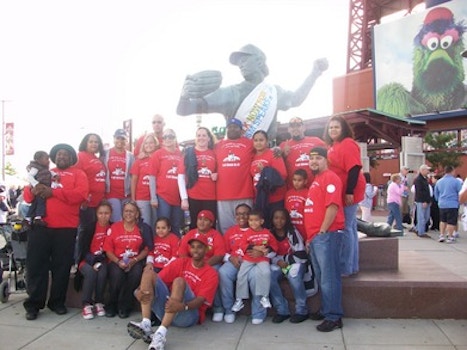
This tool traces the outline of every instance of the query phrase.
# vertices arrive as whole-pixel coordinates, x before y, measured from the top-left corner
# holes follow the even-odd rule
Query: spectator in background
[[[366,172],[363,174],[365,178],[366,183],[365,188],[364,198],[359,204],[362,213],[361,220],[368,222],[372,222],[372,218],[371,211],[373,207],[373,199],[378,192],[378,187],[371,184],[371,178],[370,173]]]
[[[154,136],[158,141],[157,146],[158,149],[162,145],[163,141],[162,137],[165,124],[164,118],[160,114],[155,114],[152,119],[152,126],[153,132],[146,133],[140,136],[136,142],[133,153],[136,159],[140,158],[144,158],[148,156],[144,151],[142,146],[146,137],[150,135]]]
[[[122,208],[124,203],[130,199],[131,187],[130,170],[134,161],[134,155],[127,150],[128,140],[128,135],[126,131],[122,129],[117,129],[114,134],[114,147],[105,152],[104,165],[105,163],[107,169],[106,180],[106,197],[112,207],[112,214],[111,221],[115,223],[122,220]]]
[[[432,203],[430,207],[430,210],[431,226],[428,228],[435,231],[440,231],[440,213],[438,204],[438,200],[433,195],[432,199]],[[438,180],[442,178],[441,174],[437,174],[435,175],[430,177],[430,185],[434,195],[434,189]]]
[[[426,226],[429,221],[430,217],[430,207],[432,200],[432,195],[430,189],[431,188],[428,181],[428,175],[430,167],[424,164],[420,166],[418,176],[414,180],[414,193],[415,195],[414,199],[416,208],[416,217],[417,221],[416,228],[418,236],[422,238],[430,238],[426,233]]]
[[[26,265],[27,272],[26,279],[28,296],[23,305],[26,311],[26,320],[33,320],[37,318],[40,309],[44,308],[48,297],[47,307],[60,316],[67,313],[65,302],[71,266],[73,262],[73,255],[79,218],[79,207],[88,197],[88,182],[85,174],[81,169],[77,169],[74,165],[77,161],[76,151],[69,144],[57,144],[50,150],[50,158],[57,166],[52,170],[56,175],[50,187],[42,184],[36,185],[33,190],[35,196],[46,198],[46,215],[43,219],[47,226],[36,225],[28,236],[28,241]],[[51,272],[50,293],[47,293],[49,285],[49,271]]]
[[[216,156],[213,149],[216,142],[216,139],[209,129],[205,127],[199,127],[196,132],[195,141],[195,146],[186,148],[185,153],[178,169],[178,186],[181,199],[181,206],[182,210],[189,210],[190,214],[190,229],[196,228],[196,221],[198,213],[203,210],[208,210],[215,214],[217,211],[216,192],[217,170]]]
[[[157,217],[168,217],[172,225],[172,230],[179,238],[181,234],[181,222],[183,215],[178,185],[178,167],[182,159],[182,154],[178,147],[175,131],[171,129],[166,129],[163,133],[163,140],[162,147],[156,151],[151,157],[151,172],[150,189],[151,193],[156,193],[157,197],[151,199],[151,205],[157,208]]]
[[[305,126],[303,120],[297,116],[290,119],[288,127],[288,131],[291,136],[291,138],[281,143],[280,148],[284,157],[288,175],[287,180],[287,185],[288,189],[293,188],[293,180],[294,172],[299,169],[304,169],[307,173],[307,178],[311,180],[311,172],[309,166],[309,150],[316,146],[324,146],[324,142],[319,137],[311,136],[305,136]]]
[[[349,123],[341,116],[332,116],[328,122],[325,131],[324,140],[329,146],[328,158],[329,162],[329,169],[337,174],[341,180],[343,185],[343,196],[345,220],[345,233],[342,240],[342,250],[341,254],[342,270],[342,274],[346,276],[357,274],[359,271],[359,251],[357,225],[357,218],[356,214],[358,205],[364,198],[365,186],[365,180],[361,171],[362,167],[360,148],[354,139],[353,131]]]
[[[401,210],[402,218],[404,219],[404,216],[410,215],[409,198],[410,193],[409,188],[410,190],[408,175],[410,171],[409,167],[403,165],[400,169],[401,186],[408,189],[403,192],[401,199]],[[404,220],[402,221],[405,222]]]
[[[438,202],[440,218],[440,233],[438,242],[454,243],[455,241],[454,232],[457,226],[459,206],[459,193],[462,188],[462,184],[454,176],[454,168],[449,165],[444,168],[445,175],[439,180],[437,182],[434,188],[434,197]]]
[[[401,178],[399,174],[391,174],[391,181],[388,187],[387,194],[387,204],[389,212],[387,223],[392,227],[395,220],[395,228],[403,232],[404,228],[402,224],[401,209],[401,199],[403,192],[408,190],[401,184]]]
[[[143,221],[153,229],[157,219],[157,208],[152,204],[156,199],[156,193],[151,191],[150,181],[155,181],[151,175],[152,167],[151,157],[159,146],[158,140],[154,136],[153,134],[148,134],[144,139],[139,157],[134,162],[130,171],[131,177],[131,199],[137,202],[140,209]]]

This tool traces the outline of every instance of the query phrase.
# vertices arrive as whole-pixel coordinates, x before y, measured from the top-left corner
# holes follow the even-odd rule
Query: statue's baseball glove
[[[185,80],[182,92],[182,96],[186,98],[199,98],[204,96],[218,89],[222,82],[222,76],[220,71],[206,70],[207,71],[202,71],[192,75],[188,75]]]

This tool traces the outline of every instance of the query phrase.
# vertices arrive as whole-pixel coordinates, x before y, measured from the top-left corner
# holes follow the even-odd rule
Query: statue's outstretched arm
[[[329,65],[327,58],[321,58],[314,61],[313,69],[311,73],[307,77],[300,87],[290,95],[289,107],[296,107],[301,105],[307,97],[309,93],[314,85],[317,79],[324,71],[328,69]]]

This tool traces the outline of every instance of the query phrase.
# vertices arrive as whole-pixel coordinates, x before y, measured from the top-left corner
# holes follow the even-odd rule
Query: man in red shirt
[[[140,301],[143,319],[141,322],[130,322],[127,327],[130,336],[137,339],[142,339],[147,343],[151,342],[149,349],[164,349],[168,327],[172,325],[179,327],[188,327],[204,321],[206,309],[212,304],[218,284],[218,276],[216,271],[206,263],[205,258],[209,246],[207,237],[201,233],[189,240],[191,257],[178,258],[167,265],[158,274],[154,274],[151,270],[145,269],[140,286],[135,292],[136,298]],[[150,320],[151,311],[161,320],[161,324],[153,335]]]
[[[218,218],[220,231],[224,234],[229,228],[236,224],[234,212],[237,205],[244,203],[252,207],[254,194],[252,178],[250,174],[250,169],[254,151],[252,140],[242,136],[242,122],[237,119],[233,118],[228,120],[227,125],[227,138],[217,143],[215,149],[218,171],[218,177],[216,185]]]
[[[62,315],[67,313],[65,302],[70,270],[73,260],[73,255],[79,218],[80,205],[88,198],[88,181],[86,175],[82,170],[75,167],[77,160],[76,151],[68,144],[57,144],[50,151],[50,159],[56,164],[56,168],[52,169],[53,179],[50,187],[42,184],[36,185],[33,190],[33,195],[47,198],[46,205],[46,214],[43,218],[46,226],[36,225],[28,238],[28,244],[26,264],[27,274],[28,297],[23,304],[26,311],[26,320],[33,320],[37,318],[40,309],[44,308],[46,304],[49,276],[49,270],[52,277],[49,297],[47,304],[48,308],[57,314]]]
[[[343,327],[341,317],[343,316],[341,275],[340,264],[340,250],[345,222],[343,209],[342,182],[336,174],[328,169],[327,150],[322,147],[315,147],[310,152],[310,166],[314,179],[309,189],[304,211],[305,217],[305,225],[311,260],[321,292],[321,308],[319,312],[311,315],[314,320],[325,320],[316,329],[322,332],[329,332],[335,329]]]
[[[312,179],[309,164],[309,150],[316,146],[325,146],[325,142],[318,137],[312,136],[305,136],[305,128],[303,120],[298,117],[290,118],[288,130],[291,138],[281,143],[280,146],[286,165],[288,177],[287,178],[287,184],[289,189],[293,188],[293,174],[298,169],[304,169],[307,173],[309,181]]]
[[[152,134],[156,137],[159,142],[158,149],[162,144],[163,140],[162,136],[165,125],[164,117],[159,114],[155,114],[152,119],[152,126],[153,130]],[[135,144],[133,153],[136,159],[144,158],[146,156],[143,151],[142,148],[144,140],[150,133],[145,132],[144,134],[139,137]]]

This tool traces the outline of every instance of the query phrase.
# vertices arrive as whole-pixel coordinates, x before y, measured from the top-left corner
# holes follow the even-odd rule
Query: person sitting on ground
[[[155,273],[150,269],[145,269],[139,288],[135,291],[135,295],[141,305],[142,315],[142,322],[131,321],[126,328],[130,336],[136,339],[142,339],[149,344],[149,350],[164,350],[167,332],[170,326],[183,327],[189,327],[204,321],[206,309],[212,304],[218,284],[218,276],[216,271],[206,263],[205,256],[209,249],[208,239],[206,235],[198,233],[189,240],[190,253],[191,257],[178,258],[170,263],[159,273]],[[153,335],[152,333],[150,317],[152,312],[161,320],[161,324]]]
[[[249,228],[244,234],[241,244],[241,248],[244,253],[243,261],[241,265],[237,276],[236,295],[236,300],[232,308],[233,313],[241,310],[244,306],[243,300],[249,298],[249,272],[256,267],[255,282],[256,289],[252,295],[261,296],[260,303],[264,309],[272,307],[269,298],[271,280],[270,259],[275,255],[278,248],[278,242],[268,229],[262,227],[264,220],[261,212],[254,210],[250,212],[248,219]],[[261,324],[265,319],[253,319],[252,324]],[[249,250],[262,253],[258,255],[249,254]]]
[[[104,301],[104,294],[107,278],[107,269],[106,256],[103,248],[104,242],[110,228],[110,220],[112,209],[111,204],[104,200],[97,205],[96,214],[97,220],[92,224],[87,224],[79,237],[79,242],[78,247],[79,255],[78,259],[79,263],[78,268],[83,277],[82,286],[82,303],[83,307],[82,314],[83,318],[87,320],[94,318],[94,313],[98,316],[105,316]]]
[[[28,172],[27,179],[32,188],[39,184],[42,184],[49,187],[51,186],[52,178],[52,174],[49,169],[49,155],[44,151],[36,151],[33,159],[26,168]],[[42,219],[45,215],[45,207],[46,209],[45,199],[40,196],[35,196],[33,201],[32,201],[27,214],[26,219],[29,224],[44,225],[45,223]]]
[[[272,259],[271,266],[271,281],[270,294],[272,303],[277,313],[273,318],[272,323],[281,323],[290,317],[290,323],[300,323],[308,319],[308,310],[306,302],[307,296],[304,282],[304,278],[309,262],[305,246],[304,240],[300,234],[291,223],[291,219],[286,209],[284,208],[274,210],[272,220],[273,226],[271,231],[278,242],[278,248],[277,255]],[[280,281],[285,277],[288,281],[290,286],[295,300],[295,313],[291,318],[287,300],[283,295],[280,285]]]
[[[164,266],[176,258],[179,247],[179,240],[178,236],[171,232],[171,224],[169,219],[165,217],[161,217],[157,219],[155,227],[154,248],[148,255],[146,262],[146,267],[152,265],[155,272],[160,272]]]

